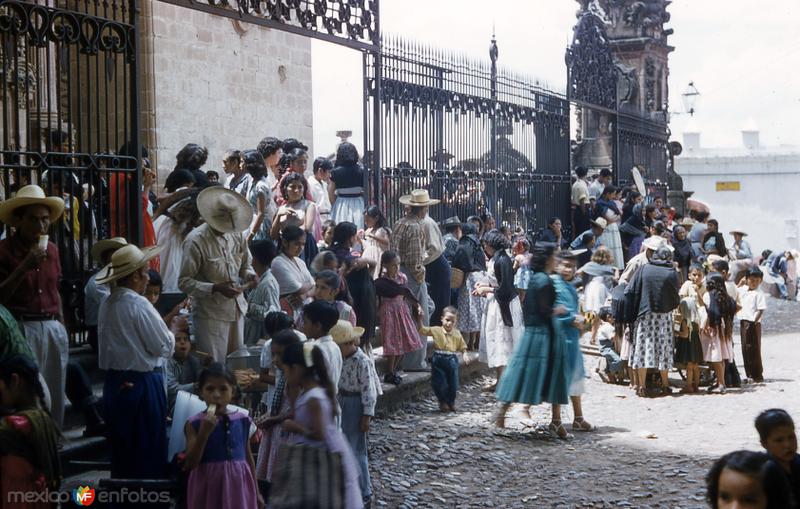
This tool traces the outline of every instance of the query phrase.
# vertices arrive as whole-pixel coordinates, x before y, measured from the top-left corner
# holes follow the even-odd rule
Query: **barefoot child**
[[[601,307],[598,316],[599,325],[597,329],[597,335],[600,352],[606,360],[606,370],[600,373],[602,379],[605,374],[609,383],[617,383],[624,378],[623,362],[615,348],[614,342],[616,333],[615,322],[613,315],[609,307]]]
[[[407,353],[421,349],[423,345],[413,319],[411,309],[418,311],[419,304],[407,286],[407,276],[400,271],[400,260],[398,255],[392,251],[385,251],[381,257],[381,277],[375,281],[376,294],[379,299],[379,308],[378,312],[381,335],[383,342],[383,355],[387,357],[388,363],[388,368],[384,378],[384,382],[396,385],[401,383],[402,379],[397,373],[397,366],[401,357]]]
[[[800,456],[797,452],[797,438],[793,420],[787,412],[781,409],[770,409],[759,414],[755,421],[755,426],[759,434],[761,444],[773,460],[781,467],[781,471],[787,476],[796,500],[800,500]]]
[[[254,461],[250,447],[251,418],[239,411],[227,408],[237,388],[235,377],[221,363],[213,363],[201,373],[198,385],[201,398],[207,403],[208,409],[190,418],[184,429],[187,445],[184,469],[189,472],[187,492],[188,508],[218,508],[254,509],[262,505],[256,486]]]
[[[0,361],[0,405],[9,412],[0,419],[0,495],[3,501],[10,501],[11,492],[17,492],[37,495],[58,489],[61,481],[61,471],[57,443],[60,435],[57,427],[50,415],[44,408],[43,388],[40,382],[38,369],[30,357],[22,355],[14,355]],[[43,504],[35,507],[50,506]]]
[[[467,346],[462,335],[455,327],[458,317],[458,310],[452,306],[448,306],[443,309],[442,320],[442,326],[425,327],[421,319],[418,321],[420,333],[424,336],[432,336],[434,341],[434,352],[432,360],[431,384],[438,400],[441,412],[456,410],[454,406],[459,386],[459,359],[457,354],[467,352]]]
[[[675,320],[674,328],[676,345],[675,352],[675,363],[686,364],[686,385],[680,392],[686,394],[691,394],[699,391],[700,373],[699,365],[703,360],[703,351],[700,339],[700,316],[697,309],[697,301],[691,297],[685,297],[681,301],[677,312],[674,316]]]
[[[338,400],[341,410],[341,429],[350,445],[359,469],[359,483],[365,506],[370,505],[372,493],[368,461],[367,438],[371,419],[374,417],[378,394],[376,381],[373,377],[373,365],[371,359],[358,347],[364,328],[355,327],[347,321],[341,320],[331,330],[331,336],[340,349],[344,360],[341,377],[339,381]]]

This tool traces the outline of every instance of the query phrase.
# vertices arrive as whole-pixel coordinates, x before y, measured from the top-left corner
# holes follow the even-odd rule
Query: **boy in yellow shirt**
[[[442,314],[442,326],[425,327],[420,319],[418,327],[420,333],[424,336],[432,336],[434,340],[434,354],[432,360],[432,376],[431,381],[432,387],[440,404],[441,412],[456,411],[454,406],[459,384],[459,358],[458,353],[466,352],[467,346],[460,332],[455,327],[457,320],[458,313],[457,309],[451,306],[446,306]]]

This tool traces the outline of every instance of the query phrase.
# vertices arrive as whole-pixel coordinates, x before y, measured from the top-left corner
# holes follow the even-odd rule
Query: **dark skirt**
[[[374,335],[376,323],[377,308],[376,305],[377,299],[373,279],[370,270],[366,268],[352,271],[345,277],[347,285],[353,301],[353,308],[356,313],[357,326],[362,327],[366,330],[362,336],[362,346],[366,345]]]
[[[680,364],[699,363],[703,363],[703,352],[699,334],[699,326],[696,324],[692,324],[692,329],[689,338],[676,338],[675,362]]]

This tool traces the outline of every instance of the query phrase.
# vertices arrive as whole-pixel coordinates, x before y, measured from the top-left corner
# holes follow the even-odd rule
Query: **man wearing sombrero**
[[[97,336],[98,314],[101,304],[111,295],[111,287],[106,284],[99,285],[96,281],[103,271],[91,275],[84,288],[84,324],[87,328],[88,332],[88,341],[92,348],[97,349]],[[97,242],[92,246],[90,253],[93,259],[103,267],[110,263],[110,258],[116,250],[128,244],[126,239],[121,237],[115,237],[110,239],[104,239]]]
[[[193,317],[198,350],[211,354],[216,362],[224,362],[227,355],[243,346],[244,328],[244,317],[247,311],[247,303],[242,293],[248,286],[257,283],[257,276],[251,264],[251,255],[243,231],[250,226],[253,215],[252,208],[245,198],[233,191],[220,187],[208,187],[197,196],[197,208],[205,223],[192,231],[184,242],[184,253],[178,283],[181,291],[194,298]]]
[[[752,250],[749,242],[744,239],[748,234],[742,230],[733,230],[729,233],[734,237],[734,242],[728,251],[730,262],[730,276],[735,283],[739,281],[739,274],[745,271],[753,265],[753,259]]]
[[[114,283],[112,292],[100,307],[98,329],[98,361],[100,369],[107,371],[103,392],[103,403],[111,449],[111,476],[115,478],[161,478],[166,475],[167,453],[167,404],[163,366],[174,351],[175,337],[154,307],[144,296],[149,277],[149,263],[161,250],[159,246],[141,249],[131,244],[119,248],[111,256],[110,263],[102,269],[97,279],[97,285]]]
[[[63,323],[62,302],[58,291],[61,272],[58,249],[48,238],[49,226],[61,218],[65,207],[63,199],[56,197],[47,197],[39,186],[30,185],[22,187],[15,197],[0,204],[0,222],[14,228],[16,232],[0,242],[0,304],[5,305],[20,324],[51,395],[51,414],[60,427],[63,423],[65,382],[68,357],[68,335]]]
[[[400,257],[400,269],[408,278],[407,286],[422,307],[422,315],[425,326],[429,325],[429,295],[425,277],[426,271],[424,263],[426,250],[426,240],[423,222],[428,210],[429,206],[438,204],[439,200],[430,198],[427,190],[417,189],[406,195],[400,197],[400,203],[408,207],[406,216],[400,219],[393,229],[391,240],[391,247]],[[403,360],[403,368],[409,371],[428,369],[425,361],[427,348],[422,348],[406,355]]]

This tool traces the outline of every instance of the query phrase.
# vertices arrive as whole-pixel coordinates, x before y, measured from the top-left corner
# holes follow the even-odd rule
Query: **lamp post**
[[[691,117],[695,113],[695,109],[696,103],[700,95],[701,95],[697,88],[695,87],[694,82],[689,82],[688,86],[681,95],[682,100],[684,108],[684,113],[688,113]]]

